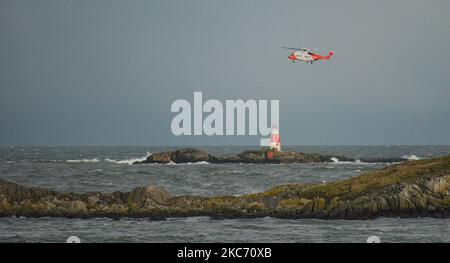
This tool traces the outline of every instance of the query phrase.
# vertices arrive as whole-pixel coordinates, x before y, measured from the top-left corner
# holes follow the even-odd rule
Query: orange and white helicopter
[[[288,61],[289,60],[293,62],[298,61],[303,61],[311,64],[315,61],[324,60],[330,60],[331,58],[335,53],[334,51],[330,51],[327,56],[320,55],[312,52],[311,49],[305,48],[300,48],[282,47],[293,51],[288,57]]]

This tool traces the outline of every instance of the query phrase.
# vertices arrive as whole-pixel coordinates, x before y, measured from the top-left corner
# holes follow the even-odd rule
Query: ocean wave
[[[95,158],[91,159],[80,159],[66,160],[66,162],[71,163],[98,163],[99,161],[99,159]]]
[[[11,164],[19,164],[36,163],[55,163],[67,161],[68,160],[60,160],[42,159],[17,159],[13,160],[6,160],[2,161],[2,163]]]
[[[339,164],[360,164],[362,163],[358,160],[354,161],[339,161],[339,159],[335,157],[331,157],[333,158],[329,158],[334,162],[332,163]]]
[[[405,155],[401,157],[409,160],[420,160],[424,158],[414,155]]]
[[[55,163],[62,162],[61,160],[47,159],[32,159],[31,162],[44,163]],[[28,160],[24,160],[25,162]]]
[[[106,162],[118,164],[125,164],[130,165],[134,163],[134,162],[141,161],[145,160],[147,158],[135,158],[120,160],[118,160],[106,158],[104,161]]]
[[[331,157],[333,158],[329,158],[333,161],[334,164],[345,164],[362,165],[367,165],[384,164],[396,164],[394,163],[376,162],[364,162],[360,160],[350,161],[339,161],[339,159],[334,157]]]
[[[178,163],[171,161],[169,163],[161,164],[164,165],[201,165],[210,164],[210,163],[206,161],[192,162],[182,163]]]
[[[130,165],[136,162],[140,162],[146,160],[149,155],[150,157],[151,153],[149,152],[147,152],[147,155],[143,157],[137,158],[132,158],[128,159],[118,160],[107,158],[106,157],[105,162],[107,162],[119,164],[126,164]]]
[[[198,162],[192,162],[184,163],[189,165],[191,164],[194,165],[209,164],[211,164],[209,162],[205,161],[200,161]]]
[[[192,217],[169,217],[164,220],[169,221],[181,221],[191,223],[201,222],[206,221],[210,221],[211,219],[211,217],[207,216],[196,216]]]

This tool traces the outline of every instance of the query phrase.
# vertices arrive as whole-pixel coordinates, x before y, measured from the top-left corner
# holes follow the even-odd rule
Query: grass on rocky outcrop
[[[289,199],[293,200],[284,200],[282,204],[303,204],[307,201],[319,197],[329,201],[337,197],[343,200],[356,198],[369,192],[384,189],[390,186],[398,184],[424,181],[440,175],[450,175],[450,157],[440,157],[442,158],[429,159],[417,161],[412,161],[401,164],[395,165],[376,171],[368,172],[356,177],[341,181],[325,184],[317,184],[303,185],[299,184],[285,185],[278,186],[261,193],[250,194],[239,197],[248,201],[254,201],[263,200],[268,198]]]

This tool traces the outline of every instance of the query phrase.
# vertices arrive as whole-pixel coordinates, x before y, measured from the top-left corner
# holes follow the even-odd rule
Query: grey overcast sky
[[[193,100],[193,91],[202,91],[205,99],[280,99],[281,140],[285,144],[450,144],[450,1],[440,0],[419,1],[415,0],[270,1],[266,0],[177,0],[142,1],[96,0],[0,0],[0,145],[180,145],[259,144],[259,136],[176,137],[171,134],[170,123],[175,114],[170,112],[171,103],[177,99]],[[338,52],[333,60],[311,65],[291,63],[286,59],[289,54],[282,46],[323,48],[324,54],[331,48]]]

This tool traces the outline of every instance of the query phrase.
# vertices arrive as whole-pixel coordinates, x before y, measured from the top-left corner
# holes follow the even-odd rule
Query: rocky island
[[[145,218],[158,220],[170,217],[209,216],[213,218],[250,218],[261,217],[339,219],[369,219],[379,217],[425,217],[450,218],[450,157],[441,157],[393,165],[377,171],[369,172],[353,178],[326,184],[297,184],[277,186],[264,192],[235,196],[216,196],[212,197],[190,196],[172,196],[163,189],[157,186],[138,187],[130,192],[96,193],[62,193],[47,189],[24,186],[0,179],[0,217],[22,216],[27,217],[66,217],[89,218],[98,217],[119,218],[123,217],[136,218]]]
[[[332,156],[313,153],[304,153],[292,151],[272,151],[268,149],[252,150],[242,152],[234,156],[228,157],[218,157],[201,150],[192,148],[187,148],[174,151],[156,153],[149,156],[143,161],[138,161],[134,164],[139,164],[158,163],[162,164],[169,163],[193,163],[197,162],[222,163],[245,163],[268,164],[293,163],[308,163],[329,162],[333,162],[336,160],[348,162],[352,162],[359,161],[369,163],[395,163],[409,161],[405,158],[364,158],[360,160],[357,160],[343,156]]]

